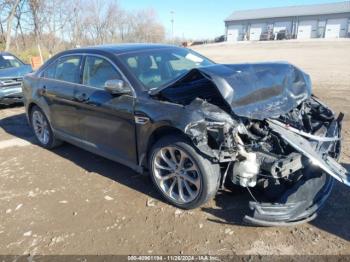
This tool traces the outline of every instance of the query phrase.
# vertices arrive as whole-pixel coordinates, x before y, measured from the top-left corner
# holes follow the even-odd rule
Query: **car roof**
[[[24,63],[22,59],[19,58],[15,55],[9,52],[5,51],[0,51],[0,56],[13,56],[14,57],[21,62]]]
[[[0,51],[0,55],[14,55],[10,53],[5,51]]]
[[[131,43],[127,44],[120,44],[102,45],[72,49],[75,51],[85,51],[83,52],[90,51],[102,51],[109,52],[115,54],[120,54],[132,52],[142,51],[146,50],[163,49],[170,48],[174,48],[177,46],[162,44],[154,44],[144,43],[146,44],[140,43]]]

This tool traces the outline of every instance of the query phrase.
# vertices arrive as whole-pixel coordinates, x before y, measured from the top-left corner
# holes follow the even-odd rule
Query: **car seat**
[[[78,68],[79,67],[72,63],[67,62],[69,63],[64,63],[62,67],[60,68],[58,68],[58,73],[57,71],[56,77],[57,79],[69,82],[76,83],[78,82],[78,71],[77,73]]]
[[[138,59],[138,66],[139,78],[141,82],[147,86],[152,86],[152,84],[161,82],[161,75],[159,70],[151,67],[154,65],[150,56],[146,55],[147,56],[140,56]]]

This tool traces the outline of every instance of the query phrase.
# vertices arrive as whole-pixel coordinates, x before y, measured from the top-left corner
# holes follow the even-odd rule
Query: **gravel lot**
[[[338,184],[319,217],[313,222],[299,226],[284,228],[260,228],[244,226],[241,222],[250,197],[244,192],[220,192],[215,199],[203,207],[192,211],[182,211],[164,203],[153,188],[148,177],[136,174],[130,169],[67,144],[53,151],[47,151],[35,145],[33,135],[29,129],[22,106],[0,109],[0,254],[201,254],[206,253],[218,255],[231,254],[350,254],[350,188]],[[350,171],[350,41],[329,41],[254,43],[248,43],[232,45],[220,44],[194,48],[198,51],[216,61],[228,63],[232,62],[286,60],[291,62],[310,73],[314,83],[315,93],[336,110],[346,113],[344,129],[344,148],[341,161]]]

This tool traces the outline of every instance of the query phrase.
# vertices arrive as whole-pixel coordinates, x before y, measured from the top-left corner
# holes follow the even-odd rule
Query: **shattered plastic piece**
[[[107,196],[104,197],[105,200],[109,201],[113,200],[113,198],[107,195]]]
[[[154,199],[150,198],[149,198],[146,203],[147,208],[148,207],[152,207],[156,206],[156,201]]]
[[[16,211],[20,209],[23,205],[22,203],[18,205],[17,206],[15,209]]]
[[[32,235],[32,231],[27,231],[29,232],[26,232],[22,235],[25,236],[31,236]]]

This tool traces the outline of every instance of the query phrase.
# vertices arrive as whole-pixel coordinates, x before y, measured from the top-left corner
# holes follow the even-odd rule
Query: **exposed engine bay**
[[[311,82],[308,75],[290,64],[268,64],[220,65],[200,70],[196,69],[170,85],[150,92],[156,98],[162,100],[183,105],[190,113],[190,120],[186,119],[184,131],[192,140],[200,152],[220,164],[222,171],[222,188],[228,183],[248,189],[254,200],[249,204],[253,214],[247,214],[245,221],[253,224],[265,226],[288,225],[308,221],[315,218],[319,209],[330,194],[334,178],[350,187],[350,179],[345,168],[337,163],[341,147],[341,125],[343,117],[341,112],[338,117],[331,110],[315,97],[311,95]]]

